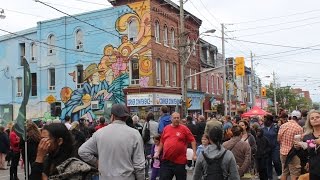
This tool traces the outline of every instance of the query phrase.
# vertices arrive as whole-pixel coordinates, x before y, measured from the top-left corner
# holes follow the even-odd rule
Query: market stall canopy
[[[270,114],[270,113],[267,112],[263,110],[257,106],[254,106],[252,109],[245,113],[240,116],[245,117],[259,116],[262,116]]]

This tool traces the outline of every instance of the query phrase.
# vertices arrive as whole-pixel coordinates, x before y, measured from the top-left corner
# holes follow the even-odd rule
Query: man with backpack
[[[193,176],[193,180],[201,180],[199,179],[208,180],[241,180],[237,169],[237,165],[234,156],[231,151],[225,149],[222,145],[222,141],[223,131],[221,127],[216,127],[211,128],[208,134],[210,140],[210,144],[199,156],[196,162],[195,170]]]

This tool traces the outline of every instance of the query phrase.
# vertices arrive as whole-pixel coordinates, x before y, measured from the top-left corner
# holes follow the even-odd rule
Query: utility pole
[[[183,0],[180,0],[180,38],[179,42],[180,50],[180,55],[181,73],[181,85],[182,101],[181,106],[182,104],[182,117],[186,117],[184,116],[187,115],[187,109],[186,105],[187,95],[187,82],[185,76],[186,57],[185,54],[185,34],[184,19],[185,21],[184,14],[184,9],[183,4],[184,4]]]
[[[224,106],[224,116],[228,115],[227,114],[228,109],[227,106],[227,91],[226,84],[227,86],[226,75],[226,70],[227,66],[226,68],[225,52],[225,44],[224,29],[224,25],[223,23],[221,24],[222,30],[222,51],[223,67],[224,65],[223,72],[223,94],[224,98],[223,96]],[[230,106],[229,108],[231,108]]]
[[[251,64],[251,90],[252,94],[251,92],[252,98],[251,97],[252,102],[252,106],[251,108],[255,106],[255,95],[254,86],[255,88],[254,84],[254,80],[253,80],[255,76],[254,76],[253,61],[253,57],[252,52],[250,52]]]
[[[275,73],[273,70],[273,79],[274,89],[273,87],[274,91],[274,103],[275,111],[276,115],[278,115],[277,110],[277,106],[276,91],[276,80]]]

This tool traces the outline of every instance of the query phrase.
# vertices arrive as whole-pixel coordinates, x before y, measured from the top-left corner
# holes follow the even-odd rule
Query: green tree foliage
[[[294,93],[292,88],[289,86],[285,86],[287,87],[282,87],[276,88],[276,99],[278,103],[277,105],[278,109],[281,108],[291,111],[295,109],[308,109],[308,110],[312,108],[312,102],[308,101],[306,98],[302,97],[297,94]],[[274,86],[271,84],[272,85],[266,86],[267,90],[267,98],[270,98],[273,104],[273,107],[271,107],[270,106],[269,111],[274,112]]]

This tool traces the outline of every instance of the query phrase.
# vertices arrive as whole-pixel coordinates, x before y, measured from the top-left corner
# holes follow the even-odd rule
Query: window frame
[[[137,42],[137,38],[139,31],[138,27],[139,25],[138,19],[134,18],[132,18],[128,20],[127,24],[128,30],[128,35],[127,33],[128,37],[128,40],[133,43]],[[134,31],[131,31],[132,27],[131,25],[134,21],[136,24],[134,25],[136,25],[135,29],[136,27],[135,31],[136,31],[135,34],[136,35],[131,37],[131,33],[134,34],[131,32],[135,32]],[[133,38],[132,40],[130,39]]]
[[[169,47],[168,42],[168,28],[166,24],[164,27],[164,35],[163,40],[164,42],[164,46]]]
[[[53,55],[55,55],[55,45],[56,39],[54,34],[50,34],[48,37],[47,41],[48,47],[48,56]]]
[[[55,90],[56,82],[56,77],[55,77],[56,75],[55,68],[49,68],[48,71],[48,88],[50,91],[54,91]],[[54,73],[54,78],[52,82],[52,76],[53,78],[52,73]],[[53,83],[53,84],[50,83],[54,82]]]
[[[156,84],[157,86],[161,86],[161,61],[158,57],[158,59],[156,59]]]
[[[172,65],[172,85],[173,87],[177,87],[177,65],[178,64],[174,63]]]
[[[155,39],[156,43],[160,43],[160,23],[157,19],[155,22]]]
[[[174,49],[176,48],[175,45],[175,32],[174,28],[171,28],[170,32],[171,36],[170,47]]]
[[[75,49],[81,51],[83,50],[84,39],[83,35],[83,31],[81,29],[77,29],[75,32]],[[81,37],[79,34],[81,31]]]

